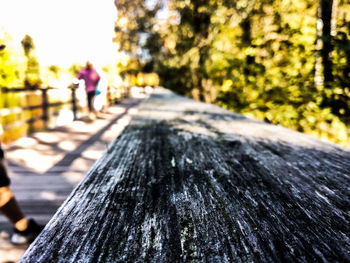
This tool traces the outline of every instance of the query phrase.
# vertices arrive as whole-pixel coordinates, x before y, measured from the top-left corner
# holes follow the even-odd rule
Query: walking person
[[[100,79],[100,77],[96,70],[93,68],[92,64],[88,61],[85,66],[80,72],[76,78],[84,80],[85,84],[85,88],[87,96],[87,101],[88,105],[89,115],[90,118],[94,118],[94,109],[93,102],[94,98],[96,95],[96,88],[98,83]]]

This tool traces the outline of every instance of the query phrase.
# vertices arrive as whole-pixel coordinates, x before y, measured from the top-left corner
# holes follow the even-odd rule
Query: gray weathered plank
[[[102,158],[96,162],[85,178],[64,203],[42,233],[25,254],[20,262],[186,262],[190,261],[215,262],[264,262],[307,261],[350,262],[350,151],[290,130],[243,117],[212,105],[196,102],[163,90],[157,90],[141,108],[128,127],[109,147]]]

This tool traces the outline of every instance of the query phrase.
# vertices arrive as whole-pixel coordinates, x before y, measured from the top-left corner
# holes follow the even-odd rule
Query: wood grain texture
[[[102,158],[96,162],[83,180],[64,203],[39,237],[28,250],[20,262],[289,262],[350,262],[350,151],[287,129],[247,118],[212,105],[196,102],[159,88],[141,107],[129,126],[124,131],[109,147]]]

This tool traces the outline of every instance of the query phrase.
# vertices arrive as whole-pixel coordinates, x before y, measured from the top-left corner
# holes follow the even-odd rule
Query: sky
[[[102,65],[111,62],[116,55],[117,51],[116,45],[111,42],[114,35],[114,22],[117,16],[117,11],[113,0],[0,0],[0,28],[8,32],[20,44],[25,34],[31,35],[36,48],[36,52],[39,62],[44,65],[51,65],[68,66],[75,62],[83,63],[88,60],[96,64]]]

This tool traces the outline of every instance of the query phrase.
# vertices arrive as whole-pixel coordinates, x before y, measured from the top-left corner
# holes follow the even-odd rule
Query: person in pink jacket
[[[81,70],[77,77],[80,79],[84,80],[85,84],[85,89],[87,94],[87,98],[89,113],[93,113],[94,112],[93,105],[93,100],[96,94],[96,87],[100,79],[100,77],[96,70],[95,70],[90,62],[87,62],[85,67]]]

